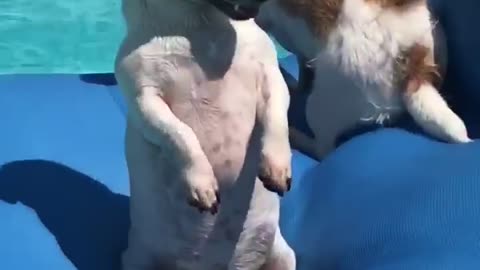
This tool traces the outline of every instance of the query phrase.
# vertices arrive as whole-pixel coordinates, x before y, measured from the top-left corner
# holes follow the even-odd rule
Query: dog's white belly
[[[379,7],[365,4],[363,0],[345,0],[336,28],[329,34],[325,48],[319,53],[319,61],[329,62],[348,78],[357,87],[362,91],[368,101],[381,111],[395,111],[402,110],[403,104],[401,97],[404,89],[400,88],[398,83],[402,78],[397,69],[400,64],[398,57],[416,43],[429,47],[433,46],[429,13],[427,8],[422,6],[410,8],[408,12],[400,14],[394,10],[384,10]]]
[[[188,52],[188,44],[184,44],[185,40],[178,38],[174,46],[161,43],[161,39],[155,39],[139,47],[127,57],[121,56],[132,69],[130,74],[136,74],[133,81],[119,72],[119,78],[125,89],[134,85],[164,85],[161,71],[168,70],[168,48],[175,53],[175,81],[169,83],[169,92],[165,92],[163,98],[177,118],[192,128],[211,164],[219,183],[222,201],[217,215],[201,214],[187,203],[185,194],[174,194],[179,188],[168,188],[173,183],[180,183],[184,168],[170,158],[168,147],[157,146],[148,142],[132,123],[128,124],[126,140],[126,152],[131,182],[131,219],[130,246],[138,246],[130,250],[143,250],[146,254],[136,254],[130,257],[156,258],[160,261],[176,261],[178,267],[199,270],[226,269],[227,265],[237,267],[231,269],[250,269],[249,265],[262,265],[272,247],[278,223],[279,209],[279,200],[276,194],[266,190],[257,178],[260,155],[260,135],[255,127],[258,93],[257,83],[258,71],[252,63],[253,57],[237,52],[227,72],[220,79],[208,80]],[[138,47],[127,43],[131,40],[127,37],[124,51],[129,51],[128,47]],[[215,62],[209,63],[215,67]]]
[[[363,92],[367,100],[383,109],[400,106],[401,103],[400,94],[396,87],[395,80],[395,61],[400,49],[397,41],[392,38],[388,30],[382,28],[375,22],[369,22],[370,25],[364,29],[357,29],[344,27],[331,33],[325,51],[321,52],[318,59],[322,62],[330,63],[351,82],[353,86]]]
[[[306,110],[307,120],[315,134],[317,141],[321,141],[326,132],[328,137],[336,136],[345,131],[352,128],[361,121],[375,123],[381,123],[391,117],[395,117],[403,112],[401,93],[395,88],[393,71],[396,52],[396,44],[390,42],[387,36],[368,37],[369,33],[378,33],[370,30],[366,33],[353,32],[346,32],[344,28],[342,33],[333,33],[325,49],[318,55],[315,65],[315,73],[314,90],[309,98]],[[380,46],[390,46],[390,51],[379,49]],[[327,144],[333,144],[330,138]],[[325,148],[330,150],[333,145]]]
[[[257,255],[267,252],[272,244],[278,222],[279,210],[279,201],[276,194],[266,190],[258,179],[252,181],[257,173],[257,160],[253,157],[247,157],[244,169],[233,187],[224,188],[220,191],[222,195],[222,203],[218,214],[214,216],[209,214],[200,215],[197,210],[188,205],[184,197],[169,190],[167,185],[172,181],[178,181],[179,173],[167,156],[163,156],[161,150],[144,140],[142,135],[129,125],[126,138],[126,149],[131,181],[131,218],[132,222],[130,235],[131,245],[140,245],[149,257],[156,257],[160,260],[165,256],[182,256],[176,258],[178,263],[190,268],[186,269],[216,269],[220,266],[224,267],[230,264],[248,266],[249,260],[261,258]]]
[[[319,156],[323,156],[334,149],[336,141],[339,135],[352,129],[358,124],[376,123],[381,124],[386,120],[394,118],[404,112],[401,93],[397,87],[395,75],[395,62],[401,46],[396,39],[391,36],[390,31],[374,21],[370,21],[363,24],[364,29],[346,25],[341,25],[330,34],[324,49],[319,52],[315,64],[315,79],[313,87],[314,90],[307,101],[306,112],[307,121],[315,135],[316,151]]]

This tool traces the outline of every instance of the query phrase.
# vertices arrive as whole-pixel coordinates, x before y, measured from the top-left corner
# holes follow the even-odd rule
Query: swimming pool
[[[98,73],[111,72],[115,54],[124,31],[124,27],[120,11],[121,0],[89,0],[77,1],[39,0],[0,0],[0,7],[0,50],[0,74],[39,73]],[[278,46],[279,58],[285,57],[288,53]]]
[[[87,0],[83,1],[29,0],[1,0],[0,5],[0,34],[2,38],[0,42],[0,73],[68,73],[91,72],[106,72],[111,71],[114,54],[124,30],[120,15],[120,0]]]

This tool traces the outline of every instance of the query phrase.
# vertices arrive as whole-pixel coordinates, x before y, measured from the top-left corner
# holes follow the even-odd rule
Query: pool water
[[[111,72],[116,50],[125,31],[120,12],[120,0],[84,0],[80,1],[58,0],[0,0],[0,74],[11,73],[78,73]],[[285,57],[288,53],[278,46],[279,57]]]
[[[120,0],[85,0],[79,1],[57,0],[0,0],[0,73],[68,73],[91,72],[106,72],[111,71],[115,52],[117,48],[124,30],[121,22],[120,11]]]

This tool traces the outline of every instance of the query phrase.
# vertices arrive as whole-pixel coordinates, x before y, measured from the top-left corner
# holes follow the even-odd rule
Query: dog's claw
[[[284,192],[278,188],[274,186],[268,182],[265,181],[264,183],[264,187],[271,192],[276,193],[280,196],[282,197],[284,196]]]
[[[287,192],[291,190],[291,188],[292,178],[288,178],[287,181]]]
[[[214,215],[218,213],[218,207],[219,205],[217,201],[211,208],[210,211],[211,214]]]
[[[216,191],[215,193],[217,200],[217,204],[220,204],[221,202],[220,195],[219,191]]]
[[[220,195],[218,191],[215,192],[216,198],[216,202],[214,202],[212,206],[208,208],[202,206],[200,202],[192,199],[188,200],[188,205],[195,208],[200,212],[198,213],[204,213],[205,211],[209,212],[213,215],[217,214],[218,212],[219,207],[220,203]]]

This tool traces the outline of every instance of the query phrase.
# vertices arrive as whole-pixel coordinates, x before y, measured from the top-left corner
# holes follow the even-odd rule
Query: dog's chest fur
[[[402,57],[405,52],[418,41],[423,39],[423,35],[430,35],[430,24],[427,10],[420,6],[413,7],[407,12],[383,8],[377,5],[367,3],[363,0],[345,0],[335,25],[326,36],[324,49],[318,54],[318,61],[330,63],[350,79],[356,86],[366,94],[368,101],[384,109],[400,106],[400,96],[401,92],[400,85],[402,73]]]
[[[248,38],[244,35],[259,35],[252,30],[253,22],[239,22],[234,24],[226,30],[221,26],[219,30],[207,28],[195,31],[184,36],[156,37],[138,47],[132,55],[126,58],[127,65],[136,69],[130,72],[140,74],[135,78],[138,85],[156,85],[161,90],[159,94],[178,118],[192,128],[198,138],[216,173],[225,183],[232,179],[236,179],[243,165],[250,136],[255,123],[255,115],[258,99],[262,97],[258,92],[260,80],[262,76],[260,67],[261,53],[256,49],[255,38]]]
[[[399,83],[402,78],[402,54],[418,42],[427,42],[431,29],[431,24],[427,6],[419,4],[422,0],[407,2],[408,6],[392,7],[383,1],[369,0],[322,0],[318,1],[302,0],[274,0],[271,5],[280,10],[277,14],[280,18],[276,19],[270,16],[270,20],[276,20],[275,27],[265,24],[267,29],[271,29],[276,37],[281,25],[289,33],[283,35],[286,44],[291,44],[294,53],[309,57],[312,53],[299,43],[307,41],[316,47],[316,55],[310,62],[316,66],[321,66],[324,73],[318,72],[315,88],[335,87],[334,83],[329,79],[334,77],[349,80],[351,85],[364,93],[364,97],[376,108],[382,111],[388,111],[392,108],[401,109]],[[302,27],[301,23],[306,24],[309,31],[295,31],[289,30],[294,25],[298,28]],[[267,11],[259,16],[268,16]],[[273,12],[273,7],[268,9]],[[344,87],[343,83],[338,87]]]

